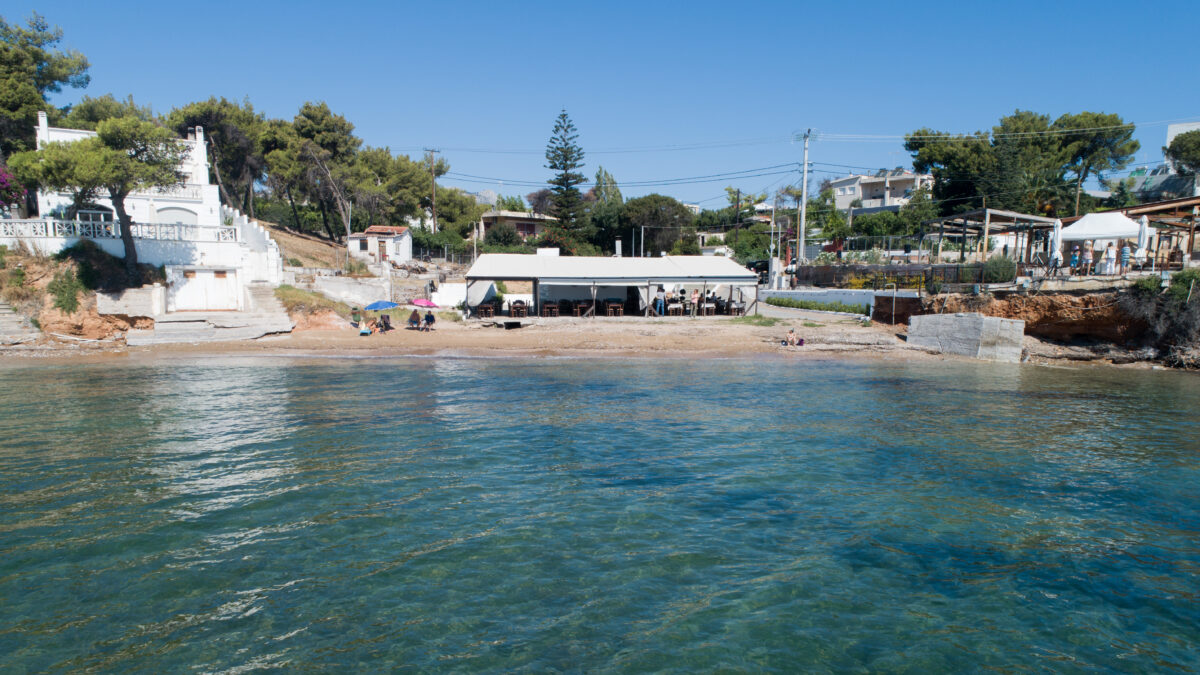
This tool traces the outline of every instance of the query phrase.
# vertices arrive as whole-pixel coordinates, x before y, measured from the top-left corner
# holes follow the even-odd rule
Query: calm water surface
[[[650,360],[312,360],[243,358],[153,362],[148,365],[11,366],[0,369],[0,672],[205,672],[390,670],[521,671],[1061,671],[1183,672],[1200,669],[1200,378],[1176,373],[1058,369],[978,364]]]

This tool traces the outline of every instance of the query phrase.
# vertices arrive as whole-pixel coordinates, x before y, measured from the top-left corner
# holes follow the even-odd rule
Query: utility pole
[[[440,150],[433,148],[425,148],[429,158],[431,177],[431,193],[432,215],[432,232],[437,233],[436,194],[436,183],[435,160],[435,155],[440,153]]]
[[[811,128],[805,131],[804,140],[803,164],[802,179],[802,191],[800,217],[798,237],[797,265],[804,259],[806,239],[806,214],[808,183],[808,159],[809,141],[811,133]]]
[[[645,227],[644,224],[641,228],[641,257],[645,257],[644,236],[645,238]]]
[[[777,256],[776,239],[776,213],[778,209],[779,201],[779,196],[777,191],[773,203],[771,219],[771,233],[769,257],[769,278],[768,283],[772,286],[774,286],[776,274],[778,273],[776,261]]]
[[[736,196],[734,231],[734,240],[736,243],[738,230],[740,223],[740,189],[737,189]]]

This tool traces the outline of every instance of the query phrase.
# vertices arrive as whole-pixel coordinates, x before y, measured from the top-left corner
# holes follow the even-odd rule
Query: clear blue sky
[[[183,3],[59,2],[31,6],[18,0],[2,10],[7,21],[24,20],[33,9],[64,29],[66,45],[84,52],[92,62],[92,85],[54,97],[58,105],[83,95],[128,94],[159,112],[214,95],[249,100],[267,116],[291,118],[303,102],[323,100],[350,120],[365,143],[416,156],[425,145],[442,148],[453,172],[512,181],[545,181],[543,150],[558,111],[565,107],[578,127],[589,178],[601,164],[622,184],[716,174],[801,162],[801,145],[788,139],[809,126],[820,134],[810,148],[812,162],[870,167],[909,165],[900,140],[838,140],[837,134],[898,136],[923,126],[962,133],[986,128],[1017,108],[1056,115],[1084,110],[1118,113],[1128,121],[1200,120],[1200,76],[1186,30],[1200,15],[1195,1],[1107,2],[666,3],[242,2]],[[720,206],[725,184],[757,192],[799,180],[792,174],[667,186],[623,186],[626,197],[658,192],[710,207]],[[1166,129],[1162,123],[1138,126],[1139,161],[1159,162]],[[447,185],[525,195],[535,187],[445,178]]]

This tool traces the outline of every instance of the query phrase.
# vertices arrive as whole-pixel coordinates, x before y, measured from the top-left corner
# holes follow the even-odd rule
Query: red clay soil
[[[1025,320],[1027,334],[1058,341],[1069,341],[1075,338],[1093,338],[1121,344],[1136,340],[1147,330],[1146,324],[1129,316],[1118,306],[1116,293],[1097,293],[1081,295],[1057,294],[1027,295],[1013,295],[1003,298],[958,295],[942,296],[926,301],[926,310],[933,313],[978,312],[989,316]]]

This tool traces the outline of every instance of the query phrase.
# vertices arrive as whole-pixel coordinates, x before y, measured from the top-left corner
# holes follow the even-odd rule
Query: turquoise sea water
[[[292,671],[812,671],[1189,671],[1200,668],[1200,378],[1187,374],[953,363],[649,360],[327,359],[237,358],[154,362],[149,365],[20,366],[0,368],[0,672],[246,672],[277,667]]]

